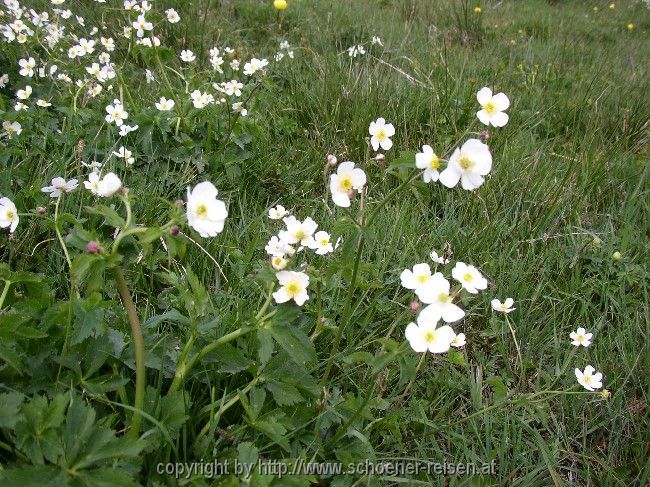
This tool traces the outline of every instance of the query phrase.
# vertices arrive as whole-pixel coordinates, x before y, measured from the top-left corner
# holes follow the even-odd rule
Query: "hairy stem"
[[[144,344],[142,332],[136,308],[126,283],[124,275],[120,267],[114,267],[113,271],[117,286],[118,291],[120,295],[130,323],[135,351],[136,381],[136,386],[134,408],[139,412],[134,412],[132,422],[132,426],[129,434],[131,438],[137,438],[139,434],[142,418],[140,411],[142,411],[144,406],[145,383],[146,375],[144,357]]]

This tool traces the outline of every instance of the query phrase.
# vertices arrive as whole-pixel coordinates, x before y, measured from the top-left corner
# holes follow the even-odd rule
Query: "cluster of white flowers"
[[[366,54],[366,51],[363,45],[359,44],[351,46],[347,49],[348,53],[348,56],[352,58],[356,58],[357,56],[361,56]]]
[[[312,218],[308,217],[301,221],[291,214],[280,204],[268,210],[268,217],[272,220],[283,220],[285,228],[279,231],[277,235],[272,236],[265,247],[266,253],[270,256],[272,267],[278,272],[276,276],[281,287],[273,296],[277,303],[283,303],[293,299],[300,307],[309,297],[307,290],[310,280],[306,273],[298,271],[285,271],[291,257],[305,248],[311,249],[318,255],[325,255],[334,251],[339,242],[333,244],[329,233],[323,230],[317,231],[318,225]]]

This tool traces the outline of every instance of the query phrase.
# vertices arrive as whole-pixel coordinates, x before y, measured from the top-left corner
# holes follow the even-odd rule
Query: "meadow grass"
[[[326,271],[316,279],[319,289],[295,324],[312,337],[319,358],[308,369],[315,379],[304,378],[286,362],[272,365],[295,377],[308,401],[286,409],[266,406],[260,413],[267,425],[250,420],[254,399],[241,392],[254,376],[256,339],[244,336],[226,358],[209,355],[185,386],[186,416],[172,445],[146,450],[140,478],[153,476],[157,462],[237,457],[250,446],[262,457],[333,461],[422,459],[434,462],[498,462],[496,476],[455,476],[453,485],[646,485],[649,479],[648,440],[649,303],[648,298],[648,65],[650,13],[641,3],[619,2],[612,11],[606,2],[503,1],[475,4],[449,0],[357,0],[349,2],[292,1],[280,16],[266,2],[239,0],[176,6],[182,17],[196,19],[175,39],[176,47],[206,52],[213,44],[244,46],[252,52],[272,53],[283,38],[292,44],[297,57],[264,83],[237,142],[222,149],[218,136],[194,137],[203,155],[184,164],[170,157],[173,144],[154,139],[153,159],[127,176],[139,221],[160,223],[167,206],[156,197],[179,198],[188,185],[207,178],[215,183],[229,207],[229,218],[219,239],[200,242],[221,268],[190,243],[182,263],[170,263],[161,249],[151,263],[126,269],[141,320],[183,305],[188,281],[153,271],[190,269],[207,288],[206,305],[218,311],[220,337],[257,313],[267,294],[257,276],[265,271],[263,247],[274,231],[264,214],[279,202],[300,218],[311,216],[326,230],[340,225],[341,210],[333,206],[327,191],[326,154],[361,164],[369,178],[366,206],[377,204],[408,175],[393,162],[410,161],[424,143],[448,154],[469,134],[485,129],[476,119],[475,91],[487,85],[510,95],[509,125],[489,131],[494,167],[485,184],[474,193],[416,181],[398,198],[387,203],[367,231],[348,323],[327,384],[320,384],[348,291],[357,239],[347,237]],[[377,355],[390,338],[402,344],[404,326],[414,319],[411,294],[400,287],[400,272],[448,246],[454,258],[477,266],[491,283],[487,292],[462,304],[468,313],[461,327],[469,345],[452,360],[430,354],[416,374],[418,355],[409,350],[377,374],[356,359],[366,352]],[[191,334],[182,326],[166,320],[148,326],[147,340],[149,375],[148,403],[166,389],[174,363]],[[43,223],[28,223],[18,251],[5,255],[15,268],[48,274],[58,296],[70,293],[65,260],[55,241],[46,244],[49,252],[29,254],[45,233]],[[67,146],[36,148],[6,157],[33,168],[21,186],[35,188],[74,163],[74,142]],[[369,122],[381,116],[396,125],[395,144],[383,162],[375,159],[366,141]],[[330,485],[445,485],[449,478],[421,474],[412,479],[379,476],[319,480]],[[591,363],[604,374],[610,399],[582,394],[572,371]],[[595,333],[590,348],[575,350],[568,334],[580,326]],[[371,45],[366,56],[350,59],[346,48],[375,36],[381,36],[384,46]],[[512,297],[518,310],[506,316],[492,313],[489,299]],[[135,104],[151,97],[144,81],[133,76],[128,87]],[[273,485],[307,485],[315,476],[276,478]],[[333,425],[350,420],[351,429],[338,439]],[[38,391],[40,386],[25,380],[24,391]],[[509,324],[514,331],[524,363],[520,361]],[[5,193],[14,174],[6,167]],[[104,293],[116,302],[118,296],[107,286]],[[63,201],[77,212],[78,201]],[[221,407],[224,414],[208,422]],[[254,485],[269,485],[259,476]],[[198,437],[207,422],[211,430]]]

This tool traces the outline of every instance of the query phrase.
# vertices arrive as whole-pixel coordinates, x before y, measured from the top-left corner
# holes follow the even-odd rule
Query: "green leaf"
[[[259,329],[257,332],[257,337],[259,344],[258,352],[258,356],[260,363],[261,367],[263,367],[267,364],[270,359],[272,355],[274,350],[274,346],[272,334],[268,331],[264,329]]]
[[[75,300],[73,303],[73,310],[75,318],[73,325],[73,331],[71,343],[76,344],[81,342],[87,338],[94,335],[101,330],[104,322],[104,318],[105,310],[103,309],[106,305],[102,302],[101,295],[94,294],[86,300]]]
[[[485,382],[492,387],[495,399],[498,400],[504,399],[508,394],[508,388],[504,383],[502,378],[498,376],[492,376],[485,379]]]
[[[259,450],[250,442],[242,442],[237,446],[238,454],[238,460],[240,464],[245,465],[256,465],[258,461],[259,455]]]
[[[447,356],[449,360],[452,364],[463,366],[468,366],[465,356],[462,352],[456,350],[450,349],[448,350]]]
[[[290,405],[303,401],[303,397],[295,387],[286,383],[274,380],[270,380],[265,383],[265,387],[271,392],[275,401],[279,406]]]
[[[92,207],[85,207],[85,210],[89,213],[94,215],[103,216],[105,223],[116,228],[123,228],[126,224],[125,220],[117,213],[117,211],[105,205],[98,204]]]
[[[16,392],[6,393],[0,394],[0,428],[6,428],[13,429],[20,416],[18,414],[23,401],[23,395]]]
[[[11,344],[5,343],[0,342],[0,360],[5,362],[17,372],[21,375],[23,373],[22,366],[22,362],[19,355],[16,352]]]
[[[300,365],[314,361],[318,358],[313,344],[302,330],[292,326],[272,326],[267,328],[277,342],[289,355],[296,363]]]

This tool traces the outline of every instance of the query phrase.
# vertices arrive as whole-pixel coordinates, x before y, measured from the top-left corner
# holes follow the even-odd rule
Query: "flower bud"
[[[40,207],[39,205],[36,210],[39,215],[45,215],[46,213],[46,208],[44,207]]]
[[[348,197],[352,200],[355,198],[356,194],[355,190],[353,189],[349,189],[347,193]]]
[[[184,205],[184,201],[181,199],[177,199],[174,204],[178,207],[183,207]]]
[[[602,240],[598,237],[594,237],[592,241],[592,244],[596,246],[599,246],[602,242]]]
[[[332,154],[328,154],[326,159],[328,164],[331,166],[336,166],[338,162],[338,160],[336,156]]]
[[[380,163],[385,161],[385,155],[383,153],[379,153],[375,156],[375,160]]]
[[[421,303],[417,300],[415,300],[410,303],[410,309],[415,312],[416,312],[420,309],[421,305]]]
[[[180,233],[180,229],[177,225],[173,225],[170,229],[169,232],[171,235],[175,237],[176,236]]]
[[[603,389],[600,393],[600,395],[601,399],[606,400],[608,400],[611,396],[611,392],[607,389]]]
[[[615,261],[619,261],[622,259],[622,255],[619,251],[615,251],[612,256],[612,259]]]
[[[95,254],[99,253],[99,254],[103,253],[103,250],[98,241],[89,241],[86,246],[86,251],[91,254]]]
[[[325,324],[327,322],[327,318],[325,317],[321,317],[320,319],[320,323],[323,324]]]
[[[479,135],[481,140],[481,141],[485,142],[489,139],[490,135],[489,131],[485,130],[482,130]]]

